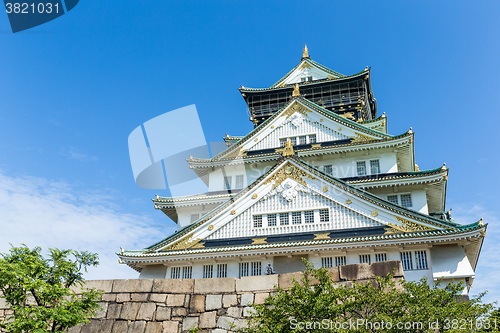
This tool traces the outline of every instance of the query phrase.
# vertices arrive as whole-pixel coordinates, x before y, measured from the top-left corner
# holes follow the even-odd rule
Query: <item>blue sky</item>
[[[191,104],[196,104],[207,141],[220,141],[224,134],[243,135],[252,130],[238,86],[269,87],[300,61],[303,44],[307,43],[312,59],[347,76],[371,65],[373,88],[380,112],[387,112],[390,134],[400,134],[412,127],[416,134],[416,159],[421,169],[436,168],[446,162],[451,169],[448,190],[448,208],[453,208],[453,218],[462,223],[473,223],[483,216],[490,227],[479,263],[473,293],[490,290],[489,300],[500,300],[500,262],[495,252],[495,245],[500,239],[498,212],[498,151],[497,117],[500,88],[499,1],[487,1],[477,5],[463,1],[388,1],[324,2],[214,1],[210,2],[110,1],[85,0],[63,17],[25,32],[12,35],[6,14],[0,16],[0,221],[3,231],[0,235],[0,252],[8,251],[8,243],[93,250],[100,253],[102,265],[90,271],[88,278],[130,278],[138,275],[130,269],[117,264],[116,253],[120,246],[131,249],[144,247],[172,232],[175,224],[154,208],[150,200],[155,194],[166,195],[166,191],[144,190],[135,185],[128,156],[127,137],[134,128],[159,114]]]

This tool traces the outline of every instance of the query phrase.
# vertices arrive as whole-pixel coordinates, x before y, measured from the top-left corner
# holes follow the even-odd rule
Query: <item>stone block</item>
[[[110,319],[117,319],[121,316],[120,315],[122,308],[123,305],[121,304],[109,304],[107,314],[107,318]]]
[[[179,322],[177,321],[164,321],[162,327],[163,325],[163,333],[177,333],[179,328]]]
[[[115,321],[112,329],[112,333],[121,333],[128,332],[128,326],[129,326],[127,321],[119,320],[117,321]],[[91,333],[96,333],[94,332],[93,332]]]
[[[174,279],[154,279],[153,286],[153,293],[182,293],[186,294],[188,293],[192,293],[194,288],[194,279],[186,279],[182,280]]]
[[[238,301],[237,300],[237,295],[233,294],[229,294],[227,295],[223,295],[222,301],[224,309],[225,308],[230,307],[236,305],[237,305]]]
[[[227,309],[226,315],[230,317],[237,318],[241,318],[242,314],[242,308],[238,307],[231,307]]]
[[[378,262],[370,264],[370,269],[372,277],[379,276],[387,276],[391,274],[396,278],[404,278],[404,272],[401,261],[398,260],[394,261]]]
[[[185,298],[184,307],[188,308],[189,307],[189,303],[190,301],[191,295],[187,294],[189,295],[185,295]]]
[[[222,306],[222,295],[207,295],[205,299],[205,310],[208,311],[221,308]]]
[[[171,315],[171,317],[182,317],[187,316],[187,309],[183,307],[174,307],[176,308],[172,308]]]
[[[198,317],[184,317],[182,321],[182,330],[185,331],[192,329],[195,329],[198,325]]]
[[[155,321],[166,321],[170,320],[171,316],[171,308],[164,306],[157,306],[156,315]]]
[[[82,326],[80,325],[76,325],[78,326],[74,326],[68,329],[68,333],[80,333],[81,331]],[[2,331],[0,331],[0,332],[4,332]]]
[[[228,293],[235,292],[235,287],[237,279],[235,278],[215,278],[217,279],[210,278],[205,279],[196,279],[194,283],[194,293],[199,294],[207,294]]]
[[[229,317],[225,316],[220,316],[217,321],[217,327],[220,328],[227,330],[230,330],[234,322],[234,318]]]
[[[85,283],[84,288],[89,289],[93,288],[95,289],[104,291],[106,293],[110,293],[112,290],[113,280],[86,280]]]
[[[340,266],[340,279],[347,281],[354,281],[368,279],[373,277],[369,265],[365,263],[360,264],[356,264]]]
[[[333,282],[337,282],[340,281],[340,272],[339,267],[341,267],[342,266],[338,266],[336,267],[332,267],[327,269],[330,276]]]
[[[0,298],[0,309],[8,309],[9,307],[8,303],[7,302],[4,298]]]
[[[167,295],[162,293],[157,294],[155,293],[154,293],[150,295],[150,302],[165,303]]]
[[[261,291],[268,291],[272,289],[278,285],[278,274],[273,275],[253,276],[248,277],[244,277],[236,280],[236,292]]]
[[[133,302],[127,302],[123,304],[123,305],[120,316],[120,319],[129,320],[135,320],[137,316],[138,310],[139,312],[139,307],[141,303]]]
[[[246,293],[248,294],[242,294],[241,297],[240,305],[243,306],[248,306],[252,304],[253,304],[254,300],[254,294],[250,293]]]
[[[287,289],[291,288],[294,284],[294,280],[296,280],[302,286],[301,279],[304,273],[300,272],[292,272],[294,273],[290,273],[280,274],[278,278],[278,283],[279,287],[283,289]]]
[[[184,306],[185,296],[184,294],[170,294],[166,296],[168,297],[167,298],[166,302],[167,306]]]
[[[148,293],[131,293],[131,297],[130,295],[131,301],[141,302],[145,302],[147,301],[150,294]]]
[[[247,307],[243,308],[243,317],[248,317],[253,315],[257,312],[256,311],[253,307]]]
[[[228,331],[223,329],[215,329],[210,333],[228,333]]]
[[[107,317],[106,316],[106,315],[108,307],[108,303],[106,302],[98,302],[98,305],[101,307],[96,312],[95,318],[99,319]]]
[[[134,321],[132,322],[131,322],[128,329],[128,333],[144,333],[145,328],[146,326],[146,322],[144,321]]]
[[[137,319],[140,320],[144,320],[149,321],[153,320],[154,315],[156,310],[156,304],[152,303],[141,303],[141,305],[137,314]]]
[[[235,321],[233,323],[234,327],[233,330],[236,331],[237,331],[244,328],[248,328],[248,324],[246,319],[235,319]]]
[[[121,303],[130,301],[130,293],[118,293],[116,296],[116,302]]]
[[[163,328],[163,326],[161,322],[148,322],[146,325],[145,332],[143,333],[161,333]]]
[[[256,293],[255,295],[254,304],[264,304],[265,300],[269,297],[269,293]]]
[[[116,320],[102,320],[101,323],[100,329],[99,333],[112,333],[112,328],[115,321]]]
[[[93,320],[91,319],[89,323],[86,324],[81,327],[81,333],[93,333],[98,332],[100,328],[100,324],[101,324],[99,320]]]
[[[203,295],[193,295],[191,298],[189,308],[189,312],[192,313],[197,313],[204,312],[205,310],[205,296]]]
[[[143,292],[147,293],[151,292],[153,284],[153,279],[132,279],[128,280],[114,280],[112,290],[115,293],[132,293],[132,292],[136,293]]]
[[[116,294],[112,294],[106,293],[107,294],[103,294],[102,299],[103,301],[108,302],[115,302],[116,300]]]
[[[210,312],[206,312],[201,314],[199,320],[199,328],[212,328],[216,327],[216,311],[212,311]]]

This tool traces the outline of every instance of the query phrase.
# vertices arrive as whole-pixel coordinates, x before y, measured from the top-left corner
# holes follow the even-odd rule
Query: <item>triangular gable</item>
[[[263,236],[254,231],[244,230],[249,227],[249,214],[266,213],[261,207],[286,199],[287,194],[279,193],[281,184],[285,187],[292,186],[301,195],[309,201],[310,208],[318,209],[322,207],[330,209],[330,215],[331,219],[328,224],[322,223],[313,223],[306,227],[311,231],[317,232],[339,228],[356,228],[377,225],[385,225],[387,233],[401,233],[438,230],[458,229],[463,226],[443,222],[428,216],[393,204],[327,175],[294,158],[287,158],[276,166],[246,189],[242,191],[232,199],[220,206],[210,213],[201,221],[180,231],[175,235],[150,247],[148,251],[164,251],[203,247],[203,241],[216,237],[231,238],[230,230],[240,232],[241,238],[250,235]],[[289,212],[305,209],[297,206],[289,206]],[[268,211],[272,212],[274,208],[269,207]],[[245,225],[237,221],[246,221]],[[296,232],[290,229],[290,233]]]
[[[345,77],[346,76],[325,67],[314,61],[309,58],[303,58],[300,63],[289,72],[282,78],[270,88],[277,88],[292,84],[304,82],[302,78],[312,77],[312,80],[333,79]]]

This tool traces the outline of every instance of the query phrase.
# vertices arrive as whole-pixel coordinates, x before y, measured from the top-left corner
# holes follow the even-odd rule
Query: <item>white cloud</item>
[[[84,250],[99,253],[100,265],[90,270],[85,278],[93,279],[138,278],[138,273],[127,266],[118,264],[118,258],[115,253],[119,252],[120,246],[127,249],[140,249],[153,243],[173,232],[173,227],[153,225],[152,219],[137,214],[125,213],[117,208],[117,200],[101,193],[82,193],[71,188],[68,184],[49,181],[43,178],[25,177],[13,178],[0,173],[0,253],[8,252],[11,243],[15,246],[24,243],[30,247],[41,246],[45,251],[48,247],[64,249]],[[109,201],[116,203],[108,206]]]
[[[87,154],[82,153],[79,149],[72,147],[68,147],[70,148],[63,148],[60,150],[60,154],[70,159],[77,160],[83,162],[95,162],[99,159],[95,156],[91,156]]]

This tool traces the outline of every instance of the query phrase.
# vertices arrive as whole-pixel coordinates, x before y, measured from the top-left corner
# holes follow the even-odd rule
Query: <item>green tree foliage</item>
[[[396,281],[391,276],[379,277],[372,281],[345,284],[333,283],[327,269],[314,269],[311,263],[306,262],[306,269],[300,282],[295,280],[292,288],[285,290],[279,288],[261,305],[253,305],[256,312],[249,320],[249,328],[241,330],[248,333],[323,332],[477,332],[488,325],[487,319],[494,306],[480,302],[483,294],[464,302],[460,295],[465,287],[461,284],[451,283],[442,288],[437,285],[429,286],[426,279],[416,282],[400,280]]]
[[[1,254],[0,263],[0,290],[9,305],[13,314],[7,317],[5,322],[0,322],[0,327],[9,332],[15,333],[28,332],[34,333],[57,332],[62,332],[80,323],[88,321],[87,317],[91,317],[99,307],[98,302],[101,298],[103,292],[93,289],[87,289],[77,296],[70,287],[82,287],[84,282],[82,269],[86,272],[88,267],[98,266],[98,255],[83,251],[49,249],[48,258],[44,258],[39,247],[30,250],[25,244],[20,247],[11,247],[9,254]]]

